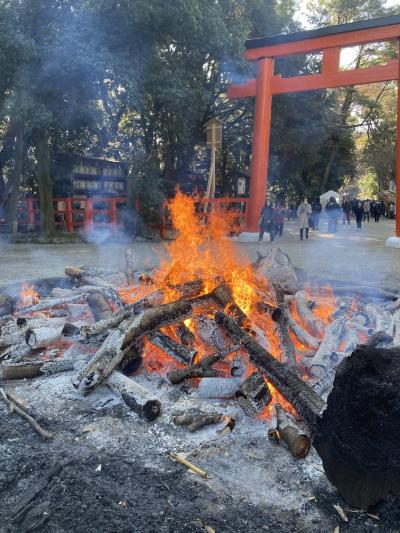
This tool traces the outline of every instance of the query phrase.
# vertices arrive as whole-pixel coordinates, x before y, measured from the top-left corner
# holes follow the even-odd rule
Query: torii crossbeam
[[[260,212],[266,196],[269,149],[272,96],[278,94],[397,80],[399,88],[400,72],[400,50],[397,59],[389,60],[386,64],[365,68],[358,68],[351,70],[340,71],[340,53],[342,48],[377,42],[394,41],[400,42],[400,15],[332,26],[320,29],[249,40],[245,42],[246,49],[245,58],[258,61],[258,69],[257,78],[240,85],[228,85],[228,98],[256,97],[251,171],[250,196],[247,213],[247,231],[257,231]],[[284,78],[279,74],[274,74],[274,59],[292,55],[309,53],[322,52],[322,72],[316,74]],[[397,119],[396,167],[396,236],[400,238],[400,92],[398,88]]]

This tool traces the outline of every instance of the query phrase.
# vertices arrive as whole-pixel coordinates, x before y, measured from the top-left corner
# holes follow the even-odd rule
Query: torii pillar
[[[247,231],[254,232],[258,230],[258,222],[267,191],[267,183],[272,95],[280,94],[390,81],[395,80],[398,85],[396,162],[396,236],[387,239],[386,245],[400,248],[400,15],[396,15],[334,26],[313,30],[250,40],[246,41],[245,57],[249,60],[258,61],[257,78],[240,85],[229,85],[228,90],[228,98],[256,97],[251,169],[250,194],[246,217]],[[398,57],[383,64],[365,68],[340,71],[340,53],[342,48],[377,42],[398,41]],[[284,78],[279,74],[274,74],[274,59],[279,58],[317,52],[323,52],[321,73]]]

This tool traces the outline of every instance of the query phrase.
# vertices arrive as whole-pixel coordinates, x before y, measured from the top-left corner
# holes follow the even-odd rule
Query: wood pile
[[[400,388],[400,298],[388,291],[371,292],[371,287],[357,287],[356,296],[340,287],[338,293],[316,285],[305,285],[299,281],[288,257],[275,248],[265,257],[259,256],[254,266],[257,298],[245,312],[234,299],[234,289],[222,279],[215,279],[214,288],[207,293],[203,280],[194,279],[178,285],[156,283],[153,271],[135,272],[131,253],[127,255],[127,272],[105,271],[91,267],[67,267],[65,273],[72,282],[69,288],[53,287],[49,294],[28,305],[23,305],[5,291],[0,292],[0,355],[3,386],[1,397],[10,409],[22,416],[39,432],[34,418],[13,400],[10,385],[13,380],[38,378],[61,372],[72,372],[71,384],[85,397],[103,383],[134,412],[148,422],[153,422],[163,413],[162,401],[135,379],[137,373],[150,372],[147,366],[149,355],[161,353],[160,366],[167,360],[165,376],[171,386],[197,386],[199,399],[225,398],[236,402],[247,416],[254,418],[275,416],[277,425],[268,433],[277,442],[283,441],[295,458],[306,457],[312,441],[322,459],[327,476],[351,504],[365,508],[391,493],[399,494],[398,412]],[[198,414],[184,413],[173,421],[191,432],[224,420],[223,412]],[[75,347],[85,348],[85,357],[73,357]],[[287,403],[284,408],[276,399],[276,389]],[[41,435],[49,438],[50,433],[43,429]]]

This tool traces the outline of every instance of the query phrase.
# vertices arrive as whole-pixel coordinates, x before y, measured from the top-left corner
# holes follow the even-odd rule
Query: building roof
[[[292,33],[276,35],[269,37],[258,38],[246,40],[245,45],[246,49],[251,49],[281,44],[332,35],[351,32],[353,31],[370,29],[400,24],[400,14],[387,17],[382,17],[374,19],[363,20],[350,23],[342,24],[316,29]]]

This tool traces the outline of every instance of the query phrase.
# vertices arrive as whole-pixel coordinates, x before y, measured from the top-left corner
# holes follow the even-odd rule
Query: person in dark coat
[[[260,219],[259,223],[260,229],[258,241],[262,243],[264,232],[269,232],[270,236],[270,241],[273,242],[275,235],[275,227],[274,223],[275,211],[269,199],[267,199],[262,210],[260,215]]]
[[[328,233],[336,233],[337,231],[338,222],[340,215],[340,207],[335,198],[335,197],[331,196],[331,197],[326,205],[325,210],[327,215],[329,219],[328,226]]]
[[[284,219],[285,210],[281,204],[277,203],[275,207],[274,218],[274,228],[275,234],[281,237],[282,237],[283,233]]]
[[[354,213],[355,215],[357,227],[357,231],[360,231],[361,229],[362,222],[364,217],[364,212],[363,205],[361,201],[358,201],[356,205],[353,208]]]
[[[288,213],[288,221],[293,220],[295,220],[297,215],[296,214],[297,210],[296,209],[295,204],[291,203],[289,206]]]
[[[346,200],[342,203],[343,216],[342,221],[343,225],[347,222],[350,226],[350,219],[352,208],[352,206],[350,202]]]
[[[379,223],[379,220],[382,213],[382,209],[380,204],[379,202],[375,202],[372,207],[372,213],[374,217],[375,223]]]
[[[312,203],[311,207],[312,209],[312,214],[310,218],[311,228],[314,230],[318,231],[319,229],[319,224],[320,216],[322,209],[322,205],[318,198]]]

